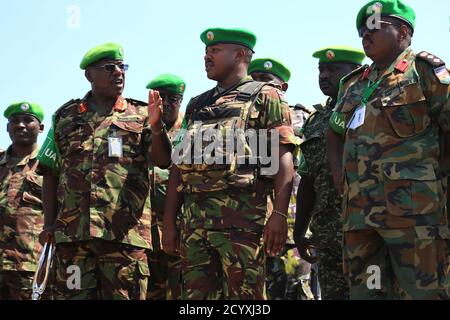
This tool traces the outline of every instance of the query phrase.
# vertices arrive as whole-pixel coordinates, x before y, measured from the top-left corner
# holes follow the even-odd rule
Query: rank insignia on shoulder
[[[426,62],[434,67],[439,67],[443,65],[445,65],[444,61],[439,58],[436,56],[425,51],[421,51],[417,56],[417,58]]]

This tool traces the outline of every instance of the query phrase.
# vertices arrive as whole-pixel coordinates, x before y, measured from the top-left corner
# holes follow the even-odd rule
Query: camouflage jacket
[[[71,100],[57,111],[54,117],[54,137],[49,137],[47,141],[54,141],[59,156],[57,160],[57,173],[59,177],[58,194],[58,212],[55,236],[57,243],[87,240],[95,238],[147,248],[151,247],[150,225],[151,220],[149,170],[150,164],[148,157],[151,141],[151,131],[147,123],[148,113],[147,105],[143,102],[119,97],[110,115],[101,115],[89,109],[87,101],[89,93],[81,100]],[[108,151],[108,140],[110,136],[122,138],[123,157],[110,157]],[[41,150],[40,157],[47,155],[46,150]],[[46,140],[44,147],[48,148]]]
[[[409,47],[383,73],[379,74],[375,65],[362,67],[346,77],[339,95],[341,97],[335,109],[344,116],[346,127],[344,138],[343,164],[345,172],[343,209],[344,231],[363,229],[370,227],[383,228],[403,228],[423,226],[447,225],[445,212],[447,180],[440,162],[442,151],[440,144],[442,133],[450,131],[450,75],[441,60],[427,53],[415,55]],[[364,93],[370,85],[375,83],[381,78],[379,85],[367,100],[364,123],[355,129],[348,128],[356,109],[361,103]]]
[[[259,180],[254,190],[238,189],[231,188],[221,191],[202,193],[185,193],[184,210],[183,214],[185,226],[192,229],[200,228],[207,229],[219,229],[240,228],[250,230],[261,231],[265,223],[267,208],[267,200],[268,190],[266,185]],[[279,132],[280,144],[289,145],[294,145],[296,141],[292,126],[290,110],[282,91],[272,86],[265,86],[259,94],[249,118],[248,128],[255,129],[274,129]],[[238,90],[233,90],[229,92],[221,93],[214,104],[219,105],[235,98]],[[187,108],[185,118],[189,118],[193,107],[192,99]],[[246,77],[241,82],[251,80],[250,76]],[[185,119],[185,123],[190,123],[189,119]]]
[[[317,232],[320,227],[340,220],[341,206],[341,200],[334,186],[331,170],[328,162],[326,134],[327,134],[329,120],[333,111],[332,99],[328,99],[325,105],[319,104],[314,106],[316,110],[307,120],[302,130],[303,136],[303,142],[301,145],[302,154],[303,158],[301,171],[301,175],[310,177],[313,182],[313,187],[315,195],[315,201],[311,216],[312,218],[310,227],[313,234]]]
[[[0,180],[1,184],[0,195],[0,270],[11,271],[22,271],[33,272],[36,270],[41,248],[38,238],[43,226],[42,198],[42,176],[38,168],[39,163],[36,158],[39,149],[34,150],[32,154],[22,159],[16,163],[12,163],[13,159],[9,156],[10,148],[7,152],[0,153]]]

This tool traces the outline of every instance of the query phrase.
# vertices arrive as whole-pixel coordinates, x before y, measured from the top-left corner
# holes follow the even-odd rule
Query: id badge
[[[354,130],[363,125],[365,120],[365,117],[366,107],[364,104],[357,107],[349,123],[348,128],[352,130]]]
[[[122,139],[121,137],[117,137],[111,136],[109,137],[108,138],[108,153],[109,157],[116,158],[121,158],[123,155],[123,148]]]

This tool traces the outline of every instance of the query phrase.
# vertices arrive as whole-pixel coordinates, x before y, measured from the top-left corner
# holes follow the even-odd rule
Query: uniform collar
[[[116,102],[113,108],[113,111],[120,112],[122,112],[126,110],[127,106],[127,101],[121,95],[116,101]],[[88,98],[92,95],[92,91],[89,91],[83,98],[79,106],[79,112],[81,113],[85,113],[89,111],[88,102]]]
[[[17,166],[25,166],[30,160],[34,160],[37,156],[39,151],[39,148],[36,144],[36,146],[31,153],[31,154],[21,159],[16,165]],[[4,153],[1,159],[0,160],[0,165],[4,165],[7,164],[11,157],[12,147],[13,146],[9,146],[7,150]]]
[[[403,73],[407,70],[411,63],[414,57],[414,55],[411,47],[409,47],[403,51],[389,67],[380,74],[379,75],[379,71],[374,63],[371,65],[368,71],[364,72],[363,77],[366,76],[370,81],[374,82],[381,77],[392,73],[396,70]]]

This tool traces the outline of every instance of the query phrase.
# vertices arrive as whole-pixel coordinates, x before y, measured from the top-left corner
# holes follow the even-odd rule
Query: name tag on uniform
[[[108,137],[108,151],[109,157],[117,158],[121,158],[123,155],[123,149],[122,138],[120,137]]]
[[[354,130],[363,125],[365,120],[366,105],[361,105],[357,107],[349,123],[348,128],[352,130]]]

